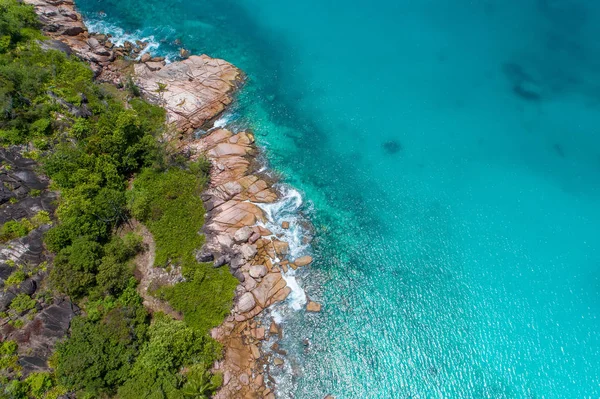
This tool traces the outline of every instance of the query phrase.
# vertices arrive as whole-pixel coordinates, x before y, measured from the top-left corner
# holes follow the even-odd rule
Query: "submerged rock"
[[[538,83],[521,65],[514,63],[508,63],[503,66],[503,71],[512,85],[512,89],[515,94],[521,98],[528,101],[539,101],[542,97],[542,88]]]
[[[403,149],[402,144],[395,140],[390,140],[383,143],[382,146],[386,153],[391,154],[395,154],[399,152]]]
[[[309,301],[306,306],[306,310],[309,312],[320,312],[321,310],[321,304],[318,303],[313,301]]]
[[[306,266],[312,263],[313,262],[313,258],[310,256],[303,256],[301,257],[296,259],[293,263],[297,266],[299,267]]]

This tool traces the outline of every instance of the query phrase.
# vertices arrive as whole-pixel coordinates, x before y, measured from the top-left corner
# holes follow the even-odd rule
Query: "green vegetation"
[[[135,286],[131,285],[118,300],[105,302],[102,307],[96,309],[95,317],[77,317],[72,322],[70,339],[57,347],[57,362],[56,375],[61,384],[71,390],[82,391],[94,397],[104,394],[114,394],[116,387],[127,381],[130,375],[132,363],[146,339],[147,321],[148,315],[142,305],[141,299],[135,291]]]
[[[17,351],[18,347],[15,341],[5,341],[0,344],[0,383],[4,384],[6,380],[11,374],[18,373],[21,368],[18,362]]]
[[[56,384],[55,378],[52,373],[44,372],[38,372],[32,373],[23,380],[16,379],[21,375],[21,366],[17,363],[18,358],[17,353],[18,345],[13,341],[6,341],[0,345],[0,387],[4,388],[0,394],[0,398],[8,398],[12,399],[31,398],[57,399],[61,395],[67,393],[64,389]]]
[[[5,242],[14,239],[26,236],[30,232],[24,222],[18,221],[8,221],[0,227],[0,242]]]
[[[189,379],[185,385],[186,376],[172,371],[179,370],[185,365],[194,364],[194,370],[200,370],[203,376],[209,366],[219,357],[220,349],[216,341],[181,322],[173,320],[161,314],[161,316],[156,317],[149,330],[149,340],[136,360],[131,373],[132,377],[119,389],[118,395],[121,399],[154,398],[184,398],[184,393],[181,388],[183,386],[189,389],[189,384],[194,382]],[[193,398],[208,398],[218,383],[218,378],[212,378],[210,387]]]
[[[17,346],[12,342],[3,342],[0,352],[0,398],[54,398],[71,391],[79,397],[162,398],[208,398],[221,383],[222,376],[209,373],[210,366],[221,356],[221,346],[207,334],[209,329],[219,324],[230,308],[236,281],[226,269],[196,262],[193,252],[204,243],[198,230],[203,223],[204,210],[199,194],[207,182],[208,162],[189,163],[179,157],[170,158],[158,139],[164,131],[164,111],[143,101],[130,78],[123,92],[93,82],[91,72],[85,64],[58,51],[43,51],[36,42],[43,39],[37,29],[37,18],[31,7],[14,0],[0,0],[0,145],[29,144],[28,156],[39,161],[60,195],[55,224],[44,236],[47,247],[56,254],[49,276],[53,288],[78,300],[85,313],[72,321],[70,337],[58,345],[52,361],[53,373],[34,373],[23,379],[17,360]],[[116,234],[132,215],[146,223],[157,244],[156,262],[161,267],[180,267],[187,281],[168,287],[159,288],[155,293],[184,314],[184,321],[177,321],[161,314],[149,317],[136,290],[132,259],[141,248],[141,238],[131,234]],[[0,227],[0,240],[5,241],[24,236],[37,227],[51,223],[51,214],[41,212],[32,218],[8,222]],[[22,314],[34,315],[37,300],[21,293],[12,302],[7,315],[15,328],[24,325]],[[6,286],[17,286],[27,278],[29,271],[20,267],[7,278]],[[42,191],[32,190],[30,196],[39,196]],[[164,91],[167,85],[159,85],[158,91]]]
[[[18,221],[8,221],[0,227],[0,242],[5,242],[28,235],[29,232],[45,224],[51,224],[51,219],[49,213],[45,211],[40,211],[29,220],[29,219],[24,218]]]
[[[9,310],[14,312],[17,314],[22,314],[30,310],[35,308],[36,301],[28,295],[24,293],[20,293],[12,301],[10,305]]]
[[[10,287],[17,286],[23,282],[27,276],[25,272],[22,270],[15,270],[5,281],[5,290]]]
[[[163,172],[147,169],[135,180],[133,189],[130,193],[130,205],[132,214],[147,225],[156,240],[156,264],[164,266],[180,266],[186,281],[171,287],[163,287],[154,294],[168,301],[177,310],[183,313],[186,323],[204,333],[221,323],[224,317],[229,313],[237,281],[225,268],[215,268],[209,263],[198,263],[194,256],[194,250],[202,246],[203,238],[197,230],[204,222],[204,210],[199,194],[207,182],[208,163],[204,161],[189,164],[189,171],[174,167]]]
[[[39,23],[36,15],[32,7],[26,7],[16,6],[14,0],[0,0],[0,31],[0,53],[3,53],[15,47],[17,43],[27,41],[41,36],[37,28]]]
[[[161,287],[156,294],[160,298],[165,299],[177,310],[183,313],[186,323],[202,332],[207,333],[213,328],[219,325],[229,313],[233,299],[235,287],[239,283],[226,268],[215,268],[210,264],[198,264],[184,269],[183,273],[187,280],[172,287]]]
[[[104,246],[86,237],[80,237],[74,240],[71,245],[59,251],[55,259],[51,276],[56,288],[76,298],[80,298],[89,294],[93,297],[98,297],[106,294],[117,295],[126,287],[129,278],[133,276],[133,267],[129,260],[140,250],[140,238],[129,234],[122,239],[115,236]]]
[[[78,302],[84,313],[72,321],[70,336],[58,345],[52,360],[53,373],[34,373],[23,379],[17,361],[17,344],[4,342],[0,351],[0,398],[55,398],[68,391],[81,398],[110,397],[116,395],[121,398],[208,398],[221,383],[222,376],[209,373],[210,366],[221,356],[222,347],[208,335],[209,329],[219,324],[229,311],[237,281],[226,269],[196,262],[194,252],[203,244],[204,238],[198,231],[204,220],[204,210],[199,194],[208,181],[208,162],[190,163],[180,156],[170,156],[158,139],[164,134],[165,111],[140,99],[139,90],[129,78],[124,91],[94,83],[90,69],[83,63],[60,52],[42,50],[36,41],[43,40],[37,28],[37,19],[31,7],[14,0],[0,0],[0,145],[28,144],[27,156],[37,160],[52,182],[51,189],[61,192],[55,218],[43,211],[29,219],[8,222],[0,227],[0,240],[6,241],[27,235],[33,229],[56,220],[45,236],[46,247],[56,254],[50,273],[50,288],[69,295]],[[148,315],[138,294],[132,260],[141,248],[141,237],[123,233],[122,228],[132,216],[144,222],[152,233],[157,244],[156,261],[157,266],[181,268],[186,281],[171,287],[158,288],[155,293],[185,315],[182,322],[162,314]],[[8,314],[14,327],[22,326],[25,317],[35,314],[36,300],[21,293],[12,301]],[[20,266],[7,278],[7,286],[15,286],[23,282],[31,271]],[[31,190],[30,196],[42,195],[40,190]],[[157,91],[165,91],[166,85],[160,84]]]
[[[151,231],[156,242],[156,265],[165,267],[176,264],[186,267],[196,264],[193,251],[202,246],[204,238],[198,231],[204,222],[204,208],[199,195],[207,181],[207,175],[205,170],[201,168],[199,163],[190,164],[190,170],[185,170],[175,167],[162,171],[146,169],[136,178],[133,189],[130,193],[130,206],[132,215],[137,219],[143,221]]]

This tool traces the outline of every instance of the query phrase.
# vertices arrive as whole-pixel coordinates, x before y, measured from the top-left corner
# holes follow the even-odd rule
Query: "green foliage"
[[[152,169],[147,169],[142,172],[135,181],[129,202],[132,215],[136,218],[145,222],[152,233],[157,245],[156,258],[156,264],[160,266],[166,266],[170,264],[191,265],[196,263],[193,252],[202,246],[204,238],[197,232],[204,222],[204,208],[199,195],[207,181],[207,175],[173,167],[163,172]]]
[[[75,240],[72,245],[61,250],[57,255],[54,262],[54,267],[51,273],[51,278],[56,288],[76,298],[84,296],[90,288],[96,286],[96,276],[102,255],[102,246],[98,243],[85,237],[82,237]]]
[[[103,293],[115,295],[123,291],[133,275],[134,267],[129,260],[136,255],[141,249],[141,237],[132,234],[128,234],[122,239],[118,237],[114,237],[104,248],[104,255],[98,269],[97,279],[98,289]]]
[[[133,268],[129,261],[141,248],[141,238],[129,234],[123,239],[115,236],[104,246],[86,237],[77,238],[71,245],[59,251],[54,262],[54,267],[51,273],[51,279],[57,289],[76,298],[83,297],[93,290],[97,296],[105,294],[118,295],[127,287],[130,279],[133,275]]]
[[[148,314],[143,307],[140,299],[133,288],[125,298],[120,298],[111,305],[106,307],[97,321],[89,318],[77,317],[72,322],[70,339],[59,345],[57,349],[57,363],[56,374],[61,384],[72,390],[85,392],[93,397],[98,396],[102,393],[113,394],[115,387],[126,381],[130,374],[132,365],[146,336]],[[132,301],[131,296],[136,297]]]
[[[183,313],[187,324],[206,334],[213,328],[220,324],[230,311],[234,295],[234,291],[238,283],[237,279],[233,277],[227,268],[215,268],[209,263],[189,265],[184,271],[187,281],[179,283],[174,286],[160,288],[157,295],[166,300],[177,310]]]
[[[221,373],[212,374],[202,366],[195,365],[191,367],[187,375],[187,380],[182,389],[183,396],[187,398],[205,399],[209,399],[214,392],[222,385],[223,377]]]
[[[24,293],[20,293],[12,301],[9,308],[12,312],[13,311],[18,314],[21,314],[35,308],[37,302],[28,295]]]
[[[130,93],[132,96],[136,97],[140,97],[141,93],[139,87],[136,85],[131,76],[128,76],[126,80],[125,87]]]
[[[18,349],[17,343],[14,341],[8,340],[0,343],[0,378],[6,377],[10,374],[14,372],[20,371],[21,367],[18,363],[17,349]]]
[[[23,144],[35,138],[43,139],[55,132],[57,125],[55,121],[55,112],[68,113],[66,105],[81,102],[81,93],[95,101],[99,98],[91,81],[92,73],[84,64],[57,51],[42,51],[36,42],[20,43],[17,49],[0,55],[0,144]],[[58,102],[57,97],[62,97],[64,101]]]
[[[130,195],[130,207],[133,215],[146,223],[156,242],[156,265],[162,266],[173,265],[180,265],[187,280],[172,287],[165,287],[156,292],[160,297],[169,301],[172,306],[183,313],[188,324],[204,333],[221,323],[230,310],[237,281],[226,268],[213,268],[211,264],[198,264],[194,256],[194,251],[203,245],[203,237],[197,231],[204,221],[204,207],[198,195],[206,183],[207,170],[206,163],[192,163],[188,171],[173,167],[163,172],[147,169],[135,180],[133,189]]]
[[[23,282],[26,278],[27,277],[26,273],[22,270],[15,270],[5,281],[5,288],[17,286]]]
[[[40,211],[29,220],[24,218],[19,221],[9,221],[0,227],[0,242],[5,242],[28,235],[30,231],[45,224],[51,224],[51,220],[47,211]]]
[[[7,323],[16,329],[19,329],[23,327],[25,323],[24,322],[22,319],[12,319]]]
[[[157,82],[157,89],[155,91],[158,93],[162,93],[166,92],[167,88],[168,85],[162,82]]]
[[[142,350],[133,367],[130,379],[119,389],[118,395],[121,399],[148,398],[184,398],[181,388],[185,386],[185,377],[178,372],[183,366],[194,365],[204,372],[219,356],[221,349],[216,341],[192,328],[186,326],[184,322],[172,320],[163,315],[158,315],[153,322],[149,330],[149,340]]]
[[[49,213],[46,211],[41,211],[32,217],[31,222],[33,224],[34,228],[36,228],[43,225],[50,224],[52,223]]]
[[[0,242],[4,242],[12,240],[18,238],[26,236],[29,232],[28,226],[24,222],[11,220],[7,222],[0,227]]]
[[[5,384],[3,384],[3,392],[0,390],[0,398],[13,399],[28,399],[32,398],[41,399],[58,399],[59,396],[65,394],[66,390],[62,387],[57,385],[53,374],[46,372],[34,372],[23,380],[12,379]]]
[[[189,364],[195,364],[194,372],[188,375],[187,382],[180,376],[150,371],[151,358],[161,358],[168,355],[164,354],[149,356],[156,351],[151,339],[147,352],[141,353],[137,361],[145,366],[139,369],[137,377],[125,384],[119,392],[120,398],[133,398],[140,389],[145,389],[156,398],[178,398],[196,391],[196,397],[208,397],[220,384],[217,377],[211,377],[206,370],[220,355],[219,344],[207,335],[209,330],[221,323],[230,310],[237,281],[226,268],[213,268],[211,264],[205,263],[200,264],[195,260],[194,251],[202,245],[204,238],[197,231],[204,221],[204,210],[199,194],[207,182],[208,162],[191,163],[187,170],[175,167],[162,171],[151,169],[144,170],[134,182],[129,199],[129,205],[133,216],[143,221],[152,233],[156,243],[156,266],[181,266],[186,281],[171,287],[164,287],[155,292],[158,296],[169,301],[172,306],[183,313],[186,327],[197,339],[193,352],[203,353],[194,357],[191,353],[184,357]],[[168,326],[163,319],[155,324],[155,337],[162,330],[169,330],[172,325],[184,323],[171,321]],[[180,360],[172,359],[170,367],[181,367]],[[171,357],[175,354],[175,348],[171,348]]]
[[[40,36],[36,29],[39,24],[38,19],[32,7],[12,0],[0,0],[0,54],[12,49],[19,41],[21,41]]]
[[[32,373],[24,380],[24,384],[27,386],[28,396],[32,397],[39,398],[43,397],[43,395],[54,387],[55,383],[53,376],[49,373],[45,372],[40,372],[38,373]]]

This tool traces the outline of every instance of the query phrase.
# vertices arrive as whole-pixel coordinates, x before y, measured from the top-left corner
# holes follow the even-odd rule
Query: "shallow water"
[[[295,276],[310,298],[326,304],[319,315],[291,309],[289,302],[275,311],[284,321],[285,338],[279,345],[289,353],[284,370],[271,369],[281,398],[313,399],[332,394],[337,398],[600,398],[600,138],[597,133],[600,119],[600,4],[591,0],[447,1],[328,1],[242,0],[236,1],[78,0],[77,4],[98,29],[122,30],[141,37],[153,37],[160,53],[176,58],[178,38],[191,51],[224,58],[245,70],[250,78],[230,118],[233,128],[254,128],[273,168],[304,195],[303,209],[316,226],[311,250],[317,263]]]

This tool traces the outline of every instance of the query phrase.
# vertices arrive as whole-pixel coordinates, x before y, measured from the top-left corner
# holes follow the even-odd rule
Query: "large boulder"
[[[264,277],[267,273],[268,271],[265,265],[254,265],[250,267],[249,272],[250,276],[255,279]]]
[[[298,258],[293,262],[295,265],[300,267],[308,265],[311,263],[312,263],[313,259],[311,256],[305,256]]]
[[[254,297],[251,293],[247,292],[241,296],[238,302],[238,311],[241,313],[245,313],[251,311],[256,306],[256,302]]]
[[[233,238],[236,243],[244,243],[248,241],[253,232],[252,229],[248,226],[244,226],[236,231]]]
[[[309,312],[320,312],[321,310],[321,304],[318,303],[313,301],[309,301],[306,306],[306,310]]]
[[[288,288],[280,273],[268,273],[262,280],[261,282],[252,292],[258,303],[263,308],[273,303],[277,300],[279,300],[282,295],[277,295],[286,288]],[[287,291],[284,297],[287,296]]]

